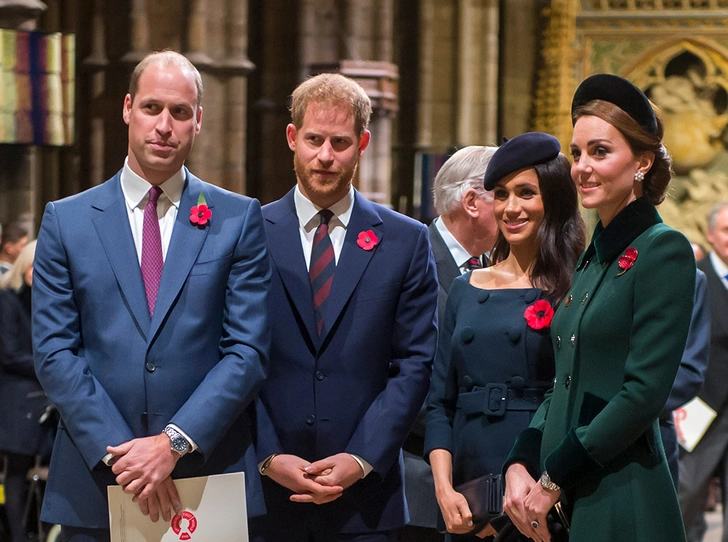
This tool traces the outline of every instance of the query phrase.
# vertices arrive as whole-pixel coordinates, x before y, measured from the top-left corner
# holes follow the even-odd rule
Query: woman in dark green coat
[[[670,159],[662,143],[662,126],[645,95],[628,81],[617,76],[601,74],[586,79],[577,90],[573,102],[572,174],[585,207],[596,209],[600,219],[590,245],[579,260],[572,287],[554,317],[551,331],[556,363],[554,387],[533,420],[532,425],[519,436],[507,462],[504,509],[522,533],[537,541],[550,541],[546,514],[560,498],[571,512],[571,542],[685,541],[679,506],[659,437],[658,417],[669,394],[686,341],[693,302],[695,266],[689,242],[682,235],[663,224],[655,208],[664,198],[670,178]]]

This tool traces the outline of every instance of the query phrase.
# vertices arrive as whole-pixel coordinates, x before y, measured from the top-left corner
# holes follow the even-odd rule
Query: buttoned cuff
[[[533,478],[536,479],[540,476],[540,459],[541,445],[543,434],[541,430],[534,428],[527,428],[519,434],[503,467],[502,472],[504,476],[510,465],[517,463],[523,463]]]
[[[362,458],[354,454],[349,454],[359,465],[361,468],[363,473],[361,478],[365,478],[371,471],[372,473],[373,467],[369,463]]]
[[[591,456],[579,439],[573,428],[558,446],[545,460],[545,467],[552,481],[563,489],[568,489],[574,487],[586,477],[600,470],[603,466]]]

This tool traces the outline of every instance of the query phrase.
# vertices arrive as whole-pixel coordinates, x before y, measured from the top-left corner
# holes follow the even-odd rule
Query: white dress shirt
[[[468,261],[472,258],[477,258],[482,264],[482,260],[481,256],[471,256],[468,251],[464,249],[461,245],[448,229],[441,217],[437,217],[435,220],[435,225],[437,230],[458,266],[461,274],[463,274],[471,270],[466,267]]]
[[[299,223],[300,236],[307,269],[309,269],[314,236],[317,228],[320,224],[318,213],[322,208],[316,205],[303,195],[297,184],[294,193],[294,203]],[[346,229],[350,220],[354,202],[354,190],[351,186],[349,192],[340,200],[328,208],[334,214],[329,222],[329,236],[333,246],[336,264],[338,263],[346,234]]]
[[[125,199],[127,212],[139,262],[141,266],[144,211],[149,199],[149,191],[153,186],[129,168],[127,157],[121,175],[121,187]],[[163,258],[166,262],[166,256],[179,206],[185,179],[184,169],[182,168],[160,186],[163,192],[159,197],[157,204],[157,213],[159,221]]]

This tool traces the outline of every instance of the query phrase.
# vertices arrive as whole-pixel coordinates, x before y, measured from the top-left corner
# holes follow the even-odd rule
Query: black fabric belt
[[[503,383],[490,383],[481,388],[477,387],[469,392],[461,392],[458,397],[457,408],[467,415],[478,414],[484,414],[488,416],[504,416],[506,411],[536,411],[543,400],[547,388],[528,388],[514,389]]]

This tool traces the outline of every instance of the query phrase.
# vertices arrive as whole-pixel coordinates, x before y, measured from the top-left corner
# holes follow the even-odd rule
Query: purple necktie
[[[319,213],[321,220],[320,224],[317,228],[314,236],[309,271],[310,280],[314,297],[314,308],[318,334],[320,335],[323,327],[324,305],[330,291],[336,264],[333,247],[328,231],[328,224],[334,213],[327,209],[323,209]]]
[[[157,207],[158,198],[162,193],[162,188],[153,185],[149,192],[149,199],[144,211],[141,266],[141,270],[145,288],[150,316],[153,316],[160,281],[164,265]]]

